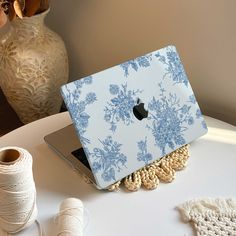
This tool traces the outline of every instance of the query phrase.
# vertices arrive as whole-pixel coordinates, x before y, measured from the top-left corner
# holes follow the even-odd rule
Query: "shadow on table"
[[[179,216],[179,222],[188,226],[191,231],[191,234],[185,234],[182,236],[191,236],[189,235],[193,236],[197,236],[197,233],[195,229],[194,231],[194,223],[192,222],[187,222],[182,218],[184,217],[181,217],[180,213]]]
[[[232,124],[228,123],[227,122],[227,126],[226,123],[224,121],[218,120],[214,118],[212,119],[208,120],[210,121],[206,120],[207,122],[208,129],[209,128],[217,129],[221,130],[232,131],[236,129],[236,126]]]

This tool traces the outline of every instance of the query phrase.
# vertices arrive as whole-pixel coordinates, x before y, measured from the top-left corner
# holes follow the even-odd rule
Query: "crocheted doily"
[[[201,200],[189,201],[185,203],[178,207],[183,218],[187,222],[193,222],[194,228],[196,230],[197,236],[236,236],[236,200],[230,199],[203,199]]]
[[[118,191],[122,183],[124,184],[125,188],[131,191],[137,191],[142,186],[147,189],[150,190],[154,189],[158,187],[160,181],[163,182],[168,183],[173,181],[175,177],[175,172],[183,169],[186,165],[187,160],[189,156],[189,145],[186,145],[165,156],[159,160],[154,162],[139,170],[129,175],[120,181],[119,181],[112,185],[107,189],[110,191]],[[82,176],[87,183],[92,183],[86,176]]]

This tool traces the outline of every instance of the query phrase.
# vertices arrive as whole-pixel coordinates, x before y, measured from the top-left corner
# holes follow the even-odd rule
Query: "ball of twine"
[[[35,185],[33,177],[32,168],[32,157],[30,153],[24,149],[17,147],[5,147],[0,149],[0,229],[10,234],[14,234],[20,231],[35,222],[37,216],[36,197],[36,192]]]
[[[83,218],[84,210],[83,204],[81,200],[74,198],[68,198],[63,201],[60,206],[60,210],[56,218],[57,228],[57,232],[56,236],[82,236],[83,234],[83,228],[84,222]]]

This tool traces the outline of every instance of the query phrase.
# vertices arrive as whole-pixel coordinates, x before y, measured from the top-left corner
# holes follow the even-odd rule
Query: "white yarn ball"
[[[68,198],[63,201],[60,206],[60,211],[57,217],[58,225],[57,236],[82,236],[83,234],[83,217],[84,209],[82,201],[78,199],[74,198]]]
[[[37,216],[36,197],[36,192],[35,185],[33,177],[32,168],[32,157],[30,153],[24,149],[17,147],[5,147],[0,149],[0,228],[5,231],[9,233],[16,233],[20,231],[34,222]]]

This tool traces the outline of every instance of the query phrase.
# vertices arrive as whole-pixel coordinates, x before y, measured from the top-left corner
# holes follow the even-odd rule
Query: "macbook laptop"
[[[45,140],[55,151],[75,168],[87,175],[96,185],[100,189],[104,189],[137,170],[186,144],[191,142],[207,132],[207,127],[175,47],[169,46],[163,48],[86,77],[62,86],[61,92],[73,122],[73,124],[46,136]]]

